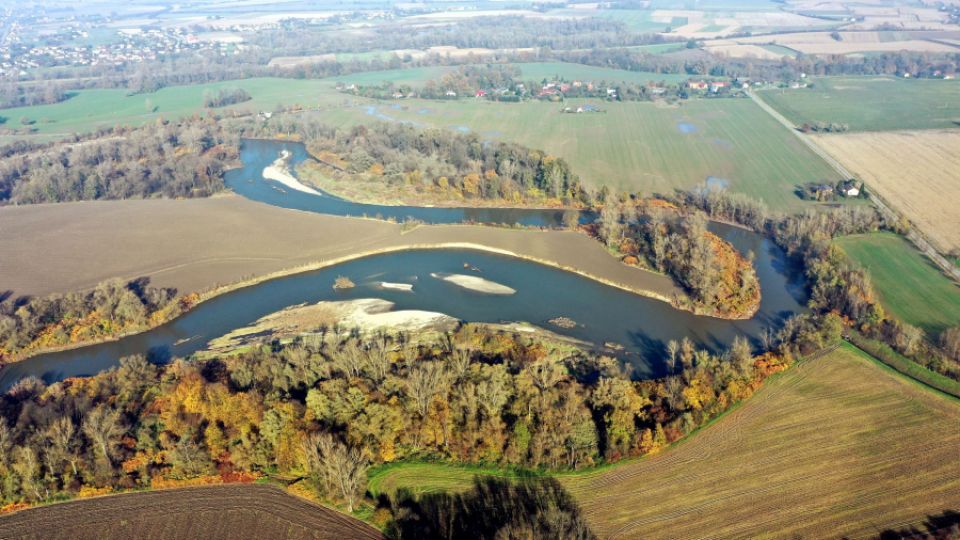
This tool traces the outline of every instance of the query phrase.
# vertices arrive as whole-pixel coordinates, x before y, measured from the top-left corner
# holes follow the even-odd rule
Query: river
[[[622,359],[639,379],[666,374],[665,349],[667,340],[688,337],[700,346],[717,352],[727,346],[737,334],[756,339],[765,328],[778,328],[786,317],[804,309],[803,276],[788,264],[784,253],[767,238],[745,230],[721,224],[711,224],[711,229],[743,252],[752,251],[763,295],[759,312],[750,320],[732,321],[700,316],[674,309],[666,303],[620,290],[572,273],[520,259],[469,250],[415,250],[368,257],[326,268],[267,281],[213,298],[171,322],[154,329],[115,341],[71,350],[40,355],[5,367],[0,373],[0,389],[5,389],[24,376],[38,376],[49,382],[73,376],[91,375],[117,364],[119,357],[143,353],[159,363],[204,349],[208,341],[284,307],[305,302],[377,297],[396,302],[396,309],[416,309],[442,312],[466,321],[479,322],[524,321],[595,344],[611,342],[623,345]],[[242,151],[243,168],[229,172],[227,184],[242,196],[277,206],[338,215],[413,216],[430,223],[473,221],[551,226],[559,223],[562,212],[538,210],[466,209],[391,207],[356,204],[326,195],[313,195],[279,188],[279,183],[262,179],[261,172],[285,148],[294,153],[294,160],[307,158],[301,144],[247,140]],[[465,273],[464,263],[480,270],[474,274],[517,290],[515,295],[488,295],[467,290],[433,277],[431,273]],[[335,291],[332,286],[336,276],[349,276],[358,286],[352,289]],[[563,315],[579,323],[575,328],[553,328],[547,321]],[[413,284],[413,292],[381,289],[381,281]]]

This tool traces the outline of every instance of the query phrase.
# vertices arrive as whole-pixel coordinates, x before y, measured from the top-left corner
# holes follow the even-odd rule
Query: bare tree
[[[85,415],[82,425],[83,432],[91,442],[99,456],[111,464],[116,450],[116,446],[125,429],[122,425],[120,417],[120,412],[106,405],[99,405]]]
[[[357,449],[349,448],[327,433],[318,433],[310,436],[305,447],[305,452],[307,459],[307,467],[314,479],[327,494],[334,490],[347,505],[348,513],[353,511],[366,486],[366,474],[368,466],[368,462]]]
[[[414,401],[417,411],[424,418],[434,396],[438,394],[445,385],[448,375],[443,365],[437,362],[421,362],[412,368],[406,380],[409,395]]]

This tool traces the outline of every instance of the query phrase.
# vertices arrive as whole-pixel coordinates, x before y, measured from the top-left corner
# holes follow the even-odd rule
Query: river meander
[[[521,259],[471,250],[414,250],[371,256],[242,288],[208,300],[182,316],[153,330],[105,343],[40,355],[5,367],[0,373],[0,388],[5,389],[24,376],[34,375],[49,382],[73,376],[91,375],[115,365],[122,356],[145,353],[158,362],[176,356],[187,356],[204,348],[210,340],[285,307],[299,303],[377,297],[396,303],[396,309],[413,309],[442,312],[470,322],[525,321],[568,336],[598,344],[610,342],[624,346],[623,361],[633,367],[635,376],[642,378],[665,374],[665,345],[668,340],[688,337],[702,347],[720,351],[739,334],[756,339],[764,328],[777,328],[785,318],[803,309],[803,277],[788,264],[783,252],[765,237],[734,227],[714,223],[710,228],[743,252],[753,251],[763,296],[758,313],[750,320],[732,321],[696,315],[675,309],[666,303],[621,290],[573,273]],[[244,167],[228,172],[227,183],[235,192],[250,199],[287,208],[346,216],[414,217],[429,223],[477,222],[553,226],[560,223],[563,211],[514,209],[469,209],[397,207],[356,204],[323,194],[319,196],[283,188],[278,182],[263,179],[262,172],[284,148],[292,152],[294,162],[309,158],[301,144],[259,140],[245,142],[241,154]],[[516,289],[513,295],[483,294],[431,277],[431,273],[465,273],[464,263],[476,269],[475,275]],[[339,275],[350,277],[358,287],[336,292],[331,285]],[[573,328],[553,328],[547,321],[563,315],[579,323]],[[390,290],[378,285],[384,282],[413,284],[413,292]]]

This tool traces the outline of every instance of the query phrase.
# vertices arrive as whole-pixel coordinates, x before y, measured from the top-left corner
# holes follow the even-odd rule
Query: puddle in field
[[[713,144],[714,144],[726,150],[732,150],[733,146],[731,142],[725,139],[716,138],[712,139]]]
[[[679,122],[677,125],[678,130],[682,133],[687,134],[698,132],[698,128],[693,124],[685,122]]]
[[[719,177],[712,176],[708,176],[705,181],[706,187],[710,189],[723,190],[729,187],[730,180]]]

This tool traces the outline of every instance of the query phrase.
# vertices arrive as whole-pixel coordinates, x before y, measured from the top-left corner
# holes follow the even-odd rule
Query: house
[[[844,181],[840,183],[839,190],[844,196],[849,197],[856,197],[860,196],[862,184],[855,180],[850,179]]]
[[[569,92],[570,88],[571,88],[570,84],[566,83],[561,83],[559,87],[560,91],[564,93]]]
[[[710,91],[713,93],[717,93],[720,89],[728,87],[728,83],[724,81],[716,81],[710,83]]]
[[[813,186],[812,191],[815,199],[819,201],[831,199],[835,192],[834,187],[828,184],[820,184]]]
[[[449,90],[445,92],[445,96],[448,97],[457,97],[457,93],[455,91]]]
[[[694,90],[706,90],[708,87],[708,83],[704,81],[688,81],[687,85],[689,89]]]
[[[400,92],[394,92],[391,96],[395,99],[400,99],[404,98],[404,95]]]
[[[478,89],[475,94],[475,97],[479,98],[484,97],[488,94],[487,93],[486,91],[482,89]]]

